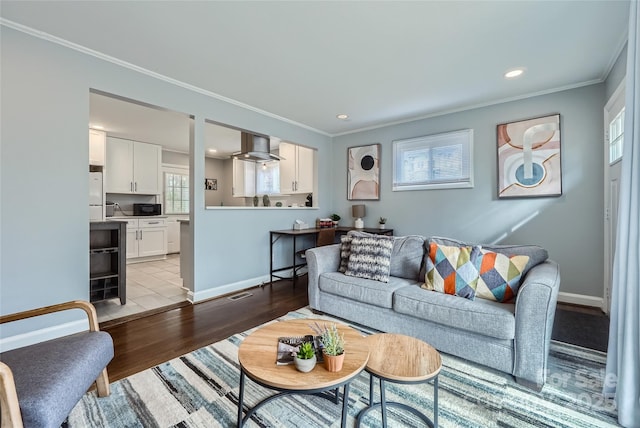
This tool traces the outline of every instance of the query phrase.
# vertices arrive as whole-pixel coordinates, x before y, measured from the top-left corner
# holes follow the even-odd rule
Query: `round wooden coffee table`
[[[238,427],[242,426],[261,406],[280,396],[297,393],[308,394],[318,394],[327,391],[335,390],[335,396],[331,396],[337,405],[339,398],[338,389],[344,385],[341,427],[345,427],[347,415],[349,384],[366,366],[369,356],[368,348],[364,337],[357,331],[343,324],[337,323],[338,330],[345,336],[345,356],[343,368],[340,372],[328,372],[322,364],[317,364],[313,370],[307,373],[298,372],[294,365],[276,365],[278,336],[304,336],[313,333],[309,325],[316,322],[321,325],[333,323],[329,321],[316,319],[298,319],[272,323],[260,328],[246,337],[239,347],[238,356],[241,370],[238,409]],[[280,392],[258,403],[242,417],[245,376],[260,385]]]
[[[442,366],[441,357],[437,350],[421,340],[408,336],[397,334],[382,333],[371,335],[365,339],[369,346],[370,356],[365,370],[370,374],[370,386],[369,407],[361,411],[358,417],[356,426],[360,426],[363,417],[370,411],[379,407],[382,413],[383,428],[387,426],[386,421],[387,407],[391,406],[406,410],[421,418],[429,427],[438,427],[438,375]],[[384,381],[403,384],[411,384],[427,382],[433,379],[434,383],[434,414],[433,421],[419,411],[402,403],[386,402],[384,385]],[[376,404],[373,400],[374,384],[374,377],[379,378],[381,402]]]

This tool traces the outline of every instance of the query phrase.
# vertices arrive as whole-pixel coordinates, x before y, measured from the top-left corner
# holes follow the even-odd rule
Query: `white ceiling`
[[[354,131],[602,81],[609,72],[627,37],[629,1],[506,1],[320,2],[118,1],[2,1],[1,15],[4,24],[15,27],[24,26],[43,32],[186,84],[330,135],[337,135]],[[516,80],[503,79],[504,72],[514,67],[526,67],[526,73]],[[346,122],[335,118],[340,112],[351,115]],[[100,119],[92,103],[92,121]]]

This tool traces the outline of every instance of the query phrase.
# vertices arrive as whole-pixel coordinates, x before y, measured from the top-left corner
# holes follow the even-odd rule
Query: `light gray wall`
[[[189,163],[189,154],[180,153],[166,150],[162,150],[162,163],[176,165],[182,165],[188,167]]]
[[[606,79],[605,84],[605,101],[609,100],[622,81],[626,75],[627,53],[627,46],[625,43],[625,46],[616,60]]]
[[[0,255],[0,312],[4,314],[74,299],[88,299],[88,232],[89,228],[87,164],[88,156],[89,90],[93,88],[194,116],[193,135],[190,152],[200,154],[190,158],[191,186],[201,186],[205,177],[204,146],[204,122],[206,118],[318,148],[319,164],[327,166],[319,171],[319,198],[327,205],[331,200],[330,171],[331,146],[329,137],[168,83],[85,54],[2,26],[0,30],[1,91],[1,147],[0,240],[2,251]],[[313,224],[318,210],[290,211],[204,210],[204,192],[194,192],[189,223],[196,232],[190,245],[194,252],[194,290],[197,294],[267,274],[269,269],[269,230],[289,227],[295,218],[302,218]],[[62,321],[30,320],[23,324],[2,326],[0,338],[31,332],[42,327],[59,325]],[[67,315],[63,320],[78,320],[80,315]]]
[[[396,235],[414,234],[447,236],[482,243],[491,242],[506,234],[500,242],[537,244],[547,248],[551,257],[560,263],[562,278],[561,291],[592,296],[603,296],[603,159],[602,138],[604,95],[604,83],[556,93],[432,118],[338,137],[334,139],[333,163],[334,167],[334,210],[351,225],[350,206],[356,202],[346,200],[346,156],[348,147],[381,142],[381,201],[366,201],[367,214],[364,226],[375,226],[378,216],[388,217],[387,227],[394,228]],[[561,125],[563,196],[554,198],[497,200],[496,124],[560,112]],[[475,185],[473,189],[437,190],[391,192],[392,140],[428,135],[466,128],[474,129],[474,153]]]
[[[205,178],[217,179],[217,190],[204,190],[205,194],[205,206],[219,206],[223,200],[223,189],[231,185],[226,179],[224,175],[224,160],[216,159],[206,157],[205,160]],[[204,185],[200,188],[203,189]],[[197,186],[195,190],[198,190]]]

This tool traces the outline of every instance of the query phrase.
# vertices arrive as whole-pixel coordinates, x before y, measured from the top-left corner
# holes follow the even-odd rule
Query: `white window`
[[[473,188],[473,129],[457,131],[396,141],[393,144],[393,191],[458,188]]]
[[[164,179],[165,207],[165,214],[189,214],[189,177],[187,174],[171,172],[164,172]]]
[[[258,162],[256,165],[256,194],[280,194],[280,170],[278,161],[267,161],[265,162]]]
[[[624,123],[625,109],[623,108],[614,119],[609,123],[609,161],[611,165],[622,158],[624,130]]]

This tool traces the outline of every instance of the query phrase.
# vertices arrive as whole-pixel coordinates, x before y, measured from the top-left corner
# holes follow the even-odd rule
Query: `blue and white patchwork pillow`
[[[351,240],[350,254],[345,275],[374,280],[387,283],[389,280],[391,255],[393,248],[394,238],[386,236],[375,236],[353,236]]]

